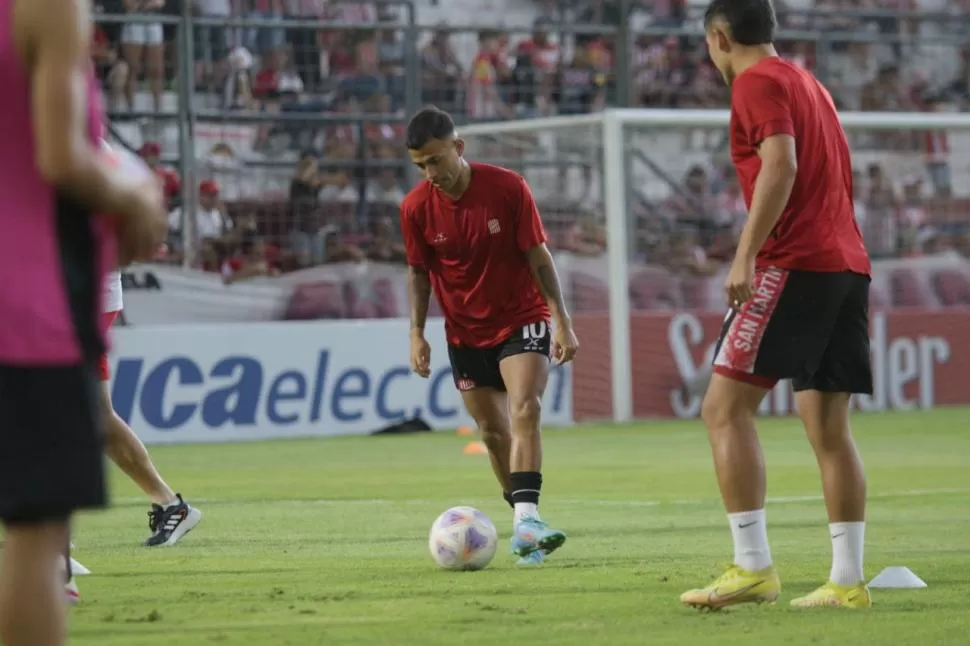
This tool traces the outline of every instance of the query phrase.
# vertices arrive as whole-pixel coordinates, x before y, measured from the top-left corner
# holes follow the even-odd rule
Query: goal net
[[[522,173],[531,186],[545,221],[582,348],[572,371],[574,417],[578,420],[697,416],[714,345],[726,309],[722,283],[747,213],[729,156],[727,111],[611,110],[601,114],[462,126],[468,159],[498,164]],[[872,397],[857,398],[856,405],[863,410],[907,409],[970,403],[970,390],[960,384],[970,370],[970,114],[851,113],[842,115],[853,152],[857,217],[874,263],[871,297],[871,333],[876,389]],[[782,383],[764,403],[763,413],[788,414],[794,405],[789,386]]]

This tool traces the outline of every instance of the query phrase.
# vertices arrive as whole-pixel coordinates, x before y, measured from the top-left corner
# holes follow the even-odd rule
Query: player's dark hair
[[[730,30],[732,39],[739,44],[748,46],[772,44],[777,21],[775,11],[771,0],[711,0],[705,14],[704,21],[705,27],[709,27],[714,20],[720,18],[726,22]]]
[[[430,106],[422,109],[413,115],[408,124],[406,134],[406,145],[408,149],[413,150],[421,149],[430,141],[434,139],[449,139],[455,132],[455,123],[448,113],[434,106]]]

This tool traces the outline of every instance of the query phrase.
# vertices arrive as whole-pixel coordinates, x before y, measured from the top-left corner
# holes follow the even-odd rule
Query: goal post
[[[505,165],[523,174],[532,187],[550,233],[583,348],[574,371],[574,413],[577,419],[608,419],[620,423],[643,417],[694,416],[699,412],[700,394],[677,390],[704,370],[725,306],[718,287],[723,278],[731,232],[735,235],[746,214],[732,179],[728,146],[729,111],[721,110],[612,109],[596,114],[474,124],[459,127],[469,159]],[[932,333],[944,339],[952,354],[958,344],[970,348],[970,260],[970,197],[970,115],[951,113],[847,113],[840,115],[853,151],[854,172],[858,175],[857,216],[878,267],[873,280],[873,311],[880,317],[873,328],[874,363],[897,361],[880,357],[876,334],[886,326],[890,334],[908,334],[918,341],[917,324],[934,316]],[[970,403],[939,382],[939,376],[970,367],[970,358],[962,355],[939,364],[935,382],[898,384],[910,372],[930,369],[875,366],[893,383],[879,388],[902,392],[904,400],[935,403]],[[781,390],[764,405],[767,412],[791,410],[791,396]],[[602,253],[579,239],[588,233],[594,238],[596,219],[603,221]],[[893,407],[888,394],[878,392],[864,407]]]

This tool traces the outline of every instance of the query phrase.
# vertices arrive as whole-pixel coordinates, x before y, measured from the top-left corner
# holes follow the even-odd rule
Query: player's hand
[[[552,347],[552,356],[557,366],[572,361],[579,348],[579,343],[570,323],[556,325],[554,335]]]
[[[424,378],[428,378],[431,374],[430,365],[431,349],[429,344],[421,334],[416,334],[412,333],[410,343],[410,367],[413,372]]]
[[[741,257],[736,257],[731,266],[725,282],[725,292],[729,306],[736,309],[752,297],[754,289],[755,268],[754,261]]]
[[[118,241],[118,264],[123,267],[133,262],[151,260],[155,258],[160,247],[164,243],[168,230],[168,216],[164,206],[164,196],[158,182],[153,180],[145,183],[132,193],[131,201],[122,212],[116,214]]]

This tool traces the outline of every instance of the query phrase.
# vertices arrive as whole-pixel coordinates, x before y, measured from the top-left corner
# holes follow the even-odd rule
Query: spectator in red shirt
[[[555,72],[560,60],[560,47],[550,39],[548,33],[548,21],[539,18],[535,24],[532,38],[521,42],[518,47],[517,54],[531,54],[533,58],[533,63],[537,69],[543,73],[548,74]]]
[[[156,173],[162,183],[164,195],[169,202],[169,208],[172,208],[179,200],[181,188],[181,183],[179,174],[174,170],[161,165],[161,147],[158,142],[150,141],[144,143],[138,152],[147,165]]]
[[[300,76],[292,65],[288,48],[282,47],[270,51],[266,57],[266,65],[257,73],[253,82],[253,93],[254,97],[268,103],[290,104],[299,102],[304,91],[304,83]]]

